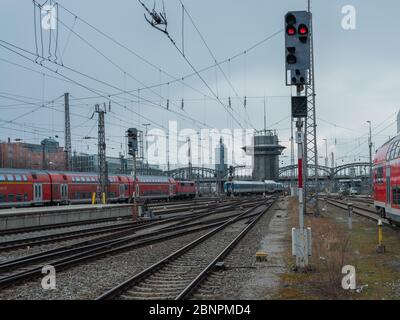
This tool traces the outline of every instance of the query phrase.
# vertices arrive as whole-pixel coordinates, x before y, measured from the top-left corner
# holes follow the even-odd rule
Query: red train
[[[400,224],[400,134],[386,143],[378,149],[374,160],[373,175],[373,190],[374,204],[379,214],[383,217],[388,219],[396,224]]]
[[[0,208],[7,207],[14,207],[38,205],[50,205],[83,203],[91,203],[93,193],[97,191],[98,181],[97,174],[93,173],[75,172],[64,172],[32,170],[8,169],[0,169]],[[190,181],[176,181],[171,177],[140,176],[134,181],[132,177],[128,175],[109,175],[109,180],[108,201],[113,203],[120,202],[128,202],[134,196],[141,199],[148,199],[155,200],[162,199],[166,200],[188,198],[194,198],[196,194],[196,187],[194,182]]]

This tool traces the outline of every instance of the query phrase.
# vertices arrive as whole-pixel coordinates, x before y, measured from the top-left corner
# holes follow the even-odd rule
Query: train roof
[[[0,173],[17,174],[47,174],[48,172],[44,170],[28,169],[24,169],[6,168],[0,168]]]
[[[238,180],[229,181],[232,182],[230,183],[243,184],[248,184],[246,185],[255,184],[264,184],[264,182],[260,181],[244,181]]]
[[[167,176],[159,176],[145,175],[141,175],[136,177],[138,182],[171,182],[173,179]]]
[[[97,173],[93,172],[84,172],[68,171],[64,171],[60,170],[60,171],[55,170],[53,171],[49,170],[35,169],[26,169],[6,168],[0,168],[0,172],[4,173],[15,174],[33,174],[31,173],[40,174],[55,174],[76,175],[96,175],[97,177]],[[109,176],[115,176],[122,175],[120,176],[125,176],[127,175],[119,174],[109,174]]]

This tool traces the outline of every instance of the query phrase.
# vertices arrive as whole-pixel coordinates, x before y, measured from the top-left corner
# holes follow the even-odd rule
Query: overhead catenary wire
[[[160,83],[154,85],[146,86],[129,91],[132,92],[140,90],[144,90],[161,86],[170,85],[177,81],[181,83],[184,81],[181,79],[186,79],[194,76],[197,74],[195,72],[184,75],[178,77],[173,75],[166,71],[162,68],[156,65],[133,50],[120,42],[110,35],[104,32],[75,13],[68,9],[60,3],[56,2],[56,4],[75,18],[75,19],[80,21],[112,42],[118,46],[122,48],[133,55],[146,64],[168,76],[171,80]],[[197,71],[201,73],[206,71],[210,69],[228,62],[237,58],[244,54],[248,53],[266,42],[272,39],[283,31],[283,29],[276,32],[259,41],[242,51],[230,57],[206,67]],[[194,88],[186,83],[184,83],[185,86],[195,91],[204,96],[205,94]],[[115,94],[111,94],[111,96],[119,95],[122,93],[117,93]]]
[[[114,66],[126,76],[126,75],[132,79],[138,82],[139,84],[144,85],[144,83],[129,72],[124,69],[103,53],[88,41],[76,32],[71,29],[64,23],[60,20],[59,22],[72,33],[76,36],[82,41],[99,54]],[[174,113],[186,118],[190,121],[194,122],[198,125],[207,126],[207,124],[203,123],[199,123],[196,119],[192,118],[193,117],[183,115],[178,112],[172,110],[168,110],[172,113]],[[151,92],[162,99],[164,98],[158,93],[152,89],[149,89]],[[124,89],[121,90],[125,95],[127,92],[125,87]],[[132,95],[132,93],[128,93],[128,94]],[[178,108],[177,104],[175,106]]]
[[[213,59],[214,62],[218,68],[228,84],[236,96],[236,97],[240,97],[237,91],[234,87],[224,71],[221,66],[221,64],[218,64],[218,62],[213,52],[207,43],[204,36],[202,34],[193,19],[190,13],[189,13],[182,0],[178,0],[181,4],[184,11],[187,15],[196,31]],[[251,124],[251,121],[248,114],[247,115],[248,119]],[[245,112],[247,113],[247,111],[245,108]]]
[[[210,86],[204,78],[197,70],[189,59],[183,54],[182,50],[178,47],[176,43],[172,38],[167,31],[163,32],[165,33],[167,37],[176,49],[181,55],[187,63],[196,74],[203,83],[215,98],[215,99],[226,111],[230,113],[231,116],[235,121],[242,129],[244,128],[240,121],[236,119],[236,118],[226,105],[220,100],[218,96]]]

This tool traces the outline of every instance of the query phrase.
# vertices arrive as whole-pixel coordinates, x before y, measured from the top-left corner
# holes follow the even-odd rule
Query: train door
[[[67,201],[68,199],[68,185],[66,184],[61,184],[60,189],[61,187],[61,201]]]
[[[390,165],[386,167],[386,205],[389,207],[391,207],[391,182],[390,175],[391,171],[390,169]]]
[[[43,197],[43,193],[42,184],[33,184],[34,192],[33,191],[34,196],[33,198],[34,202],[41,202]]]

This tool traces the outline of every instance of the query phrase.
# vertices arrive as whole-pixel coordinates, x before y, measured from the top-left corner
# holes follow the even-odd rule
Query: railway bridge
[[[329,187],[332,191],[337,190],[341,182],[345,180],[355,180],[360,181],[363,189],[369,189],[369,178],[370,162],[355,162],[333,167],[328,167],[321,165],[318,166],[318,174],[320,183],[322,188]],[[172,177],[177,180],[192,180],[196,182],[201,189],[206,190],[215,191],[216,185],[222,185],[228,179],[229,171],[221,172],[211,168],[201,167],[191,167],[187,166],[167,171],[164,174]],[[297,165],[289,166],[279,168],[279,180],[288,185],[297,181],[298,170]],[[247,181],[252,180],[251,167],[241,166],[237,166],[233,168],[233,177],[237,180]],[[310,164],[308,177],[310,186],[314,183],[316,166]]]
[[[318,166],[318,175],[321,187],[324,188],[329,187],[333,191],[337,191],[340,183],[347,180],[360,182],[361,190],[369,190],[370,186],[370,182],[369,179],[371,166],[369,162],[354,162],[334,167]],[[297,181],[298,169],[298,165],[289,165],[279,169],[279,179],[280,181],[288,184]],[[309,168],[308,183],[313,184],[315,180],[316,167],[312,164]]]

